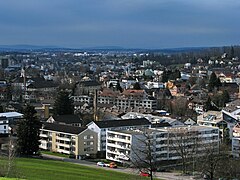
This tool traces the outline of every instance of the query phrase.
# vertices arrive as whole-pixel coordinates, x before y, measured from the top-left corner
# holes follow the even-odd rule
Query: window
[[[90,143],[90,145],[93,145],[94,144],[92,140]]]
[[[6,129],[6,126],[4,126],[4,129]]]
[[[90,139],[93,139],[93,135],[90,135]]]
[[[86,136],[85,134],[84,139],[87,139],[87,135]]]

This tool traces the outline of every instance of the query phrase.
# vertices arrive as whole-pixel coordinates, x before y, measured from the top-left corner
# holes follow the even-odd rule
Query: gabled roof
[[[101,84],[99,82],[95,81],[81,81],[79,84],[83,86],[100,86]]]
[[[57,122],[59,122],[67,124],[78,123],[82,123],[82,120],[76,115],[55,115],[51,117]]]
[[[86,127],[76,127],[72,126],[64,125],[53,123],[45,123],[47,122],[43,123],[42,129],[49,130],[53,131],[66,133],[73,134],[79,134],[88,128]]]
[[[41,81],[36,81],[31,83],[28,87],[29,88],[47,88],[58,87],[58,85],[52,81],[48,81],[45,80]]]
[[[138,118],[134,119],[130,119],[118,120],[114,120],[98,121],[94,121],[95,124],[100,128],[107,128],[114,127],[131,126],[136,126],[147,125],[151,125],[151,123],[145,118]]]

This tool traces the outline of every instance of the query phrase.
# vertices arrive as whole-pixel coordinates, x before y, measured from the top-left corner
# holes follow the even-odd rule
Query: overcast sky
[[[0,0],[0,45],[28,44],[35,45],[53,45],[63,47],[71,47],[76,48],[102,46],[119,46],[127,48],[169,48],[176,47],[237,45],[240,39],[240,25],[239,21],[240,15],[240,0],[4,0]]]

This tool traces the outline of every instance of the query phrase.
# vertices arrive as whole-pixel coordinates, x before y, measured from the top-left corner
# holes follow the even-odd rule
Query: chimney
[[[43,104],[44,113],[44,117],[45,119],[49,118],[49,108],[50,104]]]

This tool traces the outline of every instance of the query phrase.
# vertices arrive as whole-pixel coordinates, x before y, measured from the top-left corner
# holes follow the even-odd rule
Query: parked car
[[[150,173],[146,172],[140,172],[140,176],[149,177],[150,177]]]
[[[105,167],[107,165],[103,162],[97,162],[97,166]]]
[[[115,162],[111,162],[109,165],[110,168],[117,168],[117,164]]]

